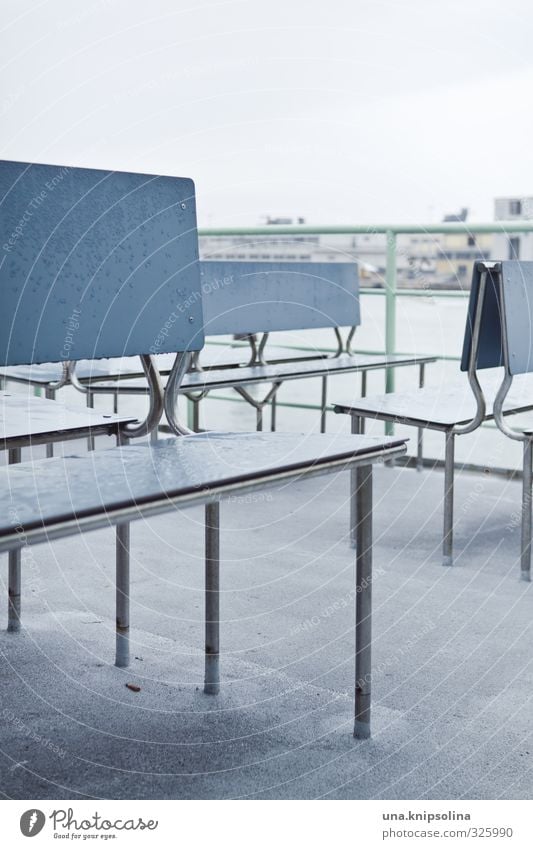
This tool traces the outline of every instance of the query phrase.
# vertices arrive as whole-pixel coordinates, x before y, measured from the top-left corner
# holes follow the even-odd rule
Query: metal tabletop
[[[26,384],[45,387],[51,383],[56,383],[61,380],[63,369],[61,363],[40,363],[40,364],[0,367],[0,379]],[[102,365],[102,361],[81,361],[77,363],[76,374],[80,380],[86,381],[92,379],[101,380],[109,376],[109,371],[106,365]],[[136,373],[143,373],[137,357],[129,358],[137,363]]]
[[[44,444],[102,434],[115,434],[120,424],[135,421],[135,416],[101,414],[89,408],[80,407],[23,393],[11,393],[0,391],[0,448],[5,449],[19,448],[29,445]]]
[[[175,507],[210,502],[227,492],[251,490],[284,480],[368,464],[382,458],[406,453],[405,439],[367,436],[237,433],[207,433],[165,440],[150,445],[140,444],[118,447],[81,456],[64,457],[8,466],[0,469],[0,550],[16,549],[23,544],[36,543],[171,510]],[[24,528],[24,543],[19,539],[20,526]]]

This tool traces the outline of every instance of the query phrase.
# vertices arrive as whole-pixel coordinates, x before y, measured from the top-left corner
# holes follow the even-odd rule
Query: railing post
[[[386,233],[386,306],[385,329],[385,348],[387,356],[393,356],[396,351],[396,296],[397,280],[396,233],[389,229]],[[395,368],[386,368],[386,393],[394,392],[395,386]],[[385,431],[387,435],[392,435],[394,427],[392,423],[386,422]]]

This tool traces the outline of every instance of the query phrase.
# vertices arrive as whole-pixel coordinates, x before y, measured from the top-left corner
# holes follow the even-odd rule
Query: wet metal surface
[[[399,355],[393,357],[366,355],[355,355],[343,354],[337,357],[306,361],[291,361],[283,363],[238,368],[209,370],[208,372],[190,373],[184,377],[180,387],[181,392],[192,390],[217,389],[249,384],[291,380],[385,368],[387,365],[406,366],[434,362],[433,357],[403,357]],[[145,380],[134,379],[115,383],[95,383],[92,388],[95,393],[107,393],[114,392],[118,389],[125,394],[145,394],[149,391]]]
[[[38,437],[40,442],[52,438],[56,439],[67,438],[71,439],[85,435],[90,431],[99,432],[116,432],[119,423],[135,420],[134,416],[102,414],[92,409],[80,407],[27,394],[11,394],[7,392],[0,392],[0,447],[9,448],[12,443],[17,445],[33,443]]]
[[[181,178],[1,161],[0,166],[0,244],[5,245],[0,270],[2,309],[0,316],[0,362],[4,365],[56,362],[63,360],[199,349],[203,346],[202,314],[194,190],[193,181]]]
[[[365,417],[443,430],[470,421],[475,413],[476,405],[471,389],[466,380],[464,379],[441,387],[416,390],[410,392],[378,395],[346,402],[335,403],[335,411],[341,413],[351,413]],[[504,410],[508,412],[521,412],[533,409],[533,384],[525,378],[516,381],[505,403]],[[484,383],[484,391],[487,402],[487,411],[486,420],[491,420],[494,399],[500,382],[497,375]]]
[[[60,458],[8,466],[0,470],[0,548],[3,540],[16,541],[16,528],[22,526],[26,535],[45,527],[49,529],[75,521],[75,529],[69,526],[62,535],[74,532],[95,517],[104,524],[114,511],[129,510],[134,515],[153,503],[161,513],[173,508],[173,500],[189,503],[199,500],[207,501],[219,489],[235,484],[245,489],[247,485],[268,482],[269,477],[286,473],[295,477],[313,471],[319,471],[338,460],[349,464],[350,460],[378,455],[380,451],[395,448],[401,454],[405,449],[405,441],[392,438],[336,435],[262,434],[227,434],[207,433],[181,438],[164,440],[150,445],[133,445],[95,452],[85,456]]]
[[[358,272],[356,263],[339,262],[333,263],[290,262],[202,261],[200,265],[201,270],[205,328],[206,335],[248,334],[288,330],[354,326],[360,324],[359,290]]]

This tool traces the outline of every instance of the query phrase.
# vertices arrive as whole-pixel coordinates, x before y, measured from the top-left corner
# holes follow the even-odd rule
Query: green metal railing
[[[385,315],[385,352],[363,352],[368,353],[385,354],[389,356],[400,353],[410,357],[413,352],[397,352],[396,347],[396,304],[398,296],[405,297],[463,298],[468,296],[468,292],[460,290],[446,290],[423,287],[419,289],[398,289],[397,284],[398,247],[397,242],[397,235],[430,235],[461,234],[465,235],[527,233],[533,232],[533,221],[501,221],[490,223],[478,223],[456,222],[422,225],[335,225],[331,226],[317,225],[269,225],[254,227],[203,228],[199,230],[199,236],[220,237],[261,237],[319,235],[384,235],[386,242],[386,266],[384,288],[361,288],[361,294],[380,295],[386,298]],[[391,368],[386,370],[386,392],[393,392],[395,387],[395,369]],[[458,360],[460,357],[447,356],[440,359]],[[435,352],[426,352],[430,355]]]

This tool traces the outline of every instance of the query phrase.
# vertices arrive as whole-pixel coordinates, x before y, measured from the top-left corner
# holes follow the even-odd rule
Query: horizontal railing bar
[[[533,221],[499,221],[484,223],[454,222],[420,225],[397,224],[347,225],[266,225],[251,227],[217,227],[199,228],[199,236],[263,236],[286,235],[314,235],[385,234],[389,233],[396,234],[494,233],[501,232],[533,232]]]
[[[417,289],[408,289],[396,288],[395,297],[423,297],[430,298],[434,297],[451,298],[468,298],[470,293],[469,290],[429,289],[431,288]],[[360,294],[365,295],[386,295],[386,290],[384,286],[382,287],[360,287]]]

